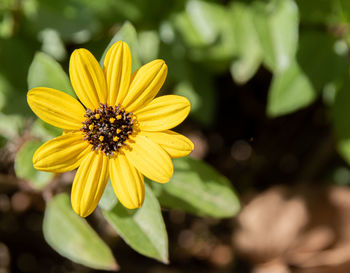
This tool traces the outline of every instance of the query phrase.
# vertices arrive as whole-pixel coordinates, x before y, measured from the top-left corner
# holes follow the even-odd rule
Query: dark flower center
[[[120,148],[126,145],[126,141],[133,132],[134,130],[135,118],[132,112],[126,112],[119,104],[113,107],[105,104],[100,103],[100,107],[94,110],[87,109],[84,116],[87,118],[83,123],[82,131],[84,132],[84,140],[87,140],[92,146],[92,150],[97,150],[99,149],[108,156],[112,156],[114,153],[118,152]]]

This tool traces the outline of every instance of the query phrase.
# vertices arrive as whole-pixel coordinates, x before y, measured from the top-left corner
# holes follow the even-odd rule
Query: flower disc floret
[[[132,112],[127,112],[124,108],[119,105],[114,106],[110,106],[106,104],[100,103],[100,107],[92,111],[91,109],[87,109],[85,114],[86,120],[82,122],[83,126],[81,129],[84,134],[84,140],[88,141],[92,146],[92,150],[101,150],[106,156],[111,156],[119,151],[124,146],[128,144],[126,142],[135,131],[135,125],[136,121]]]

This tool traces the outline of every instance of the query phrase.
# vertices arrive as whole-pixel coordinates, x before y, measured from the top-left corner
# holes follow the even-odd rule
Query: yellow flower
[[[187,156],[194,148],[193,143],[184,136],[169,130],[182,122],[189,115],[190,103],[186,98],[174,95],[167,95],[155,98],[167,75],[167,67],[163,60],[154,60],[131,74],[131,54],[127,43],[118,41],[107,51],[102,70],[92,54],[86,49],[75,50],[71,56],[69,71],[71,82],[79,101],[63,92],[50,88],[40,87],[30,90],[27,95],[28,103],[35,114],[45,121],[64,130],[62,135],[43,144],[35,153],[33,157],[34,167],[39,170],[59,173],[73,170],[79,167],[74,179],[71,194],[72,207],[77,214],[86,217],[95,209],[102,195],[109,177],[116,195],[124,206],[131,209],[141,207],[144,200],[144,175],[154,181],[161,183],[167,183],[173,174],[172,158]]]

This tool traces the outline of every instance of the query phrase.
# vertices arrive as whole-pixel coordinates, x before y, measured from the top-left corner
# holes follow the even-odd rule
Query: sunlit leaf
[[[48,55],[42,52],[38,52],[35,56],[31,65],[28,72],[28,85],[29,89],[36,87],[48,87],[56,89],[65,92],[71,96],[76,97],[74,92],[72,88],[68,77],[60,65],[55,59]]]
[[[145,200],[143,205],[141,208],[133,210],[126,209],[120,202],[111,211],[104,210],[104,215],[112,226],[130,247],[131,247],[136,251],[144,255],[166,263],[168,262],[168,239],[159,204],[151,189],[146,184]]]
[[[235,81],[242,84],[249,80],[255,73],[260,65],[262,58],[262,52],[259,39],[256,31],[255,26],[253,21],[254,15],[253,11],[251,7],[245,4],[239,2],[235,2],[232,6],[231,11],[234,30],[237,54],[237,59],[234,60],[231,65],[231,73]]]
[[[240,208],[240,204],[237,196],[229,180],[203,161],[192,159],[188,157],[184,158],[174,159],[174,165],[175,169],[174,174],[170,181],[166,184],[150,183],[162,206],[169,208],[179,209],[200,216],[208,216],[218,218],[227,217],[231,217],[237,214]]]
[[[102,67],[104,60],[105,56],[109,48],[115,43],[120,40],[125,41],[129,46],[131,51],[132,59],[132,71],[134,71],[138,69],[141,65],[138,52],[139,48],[138,47],[137,33],[133,25],[129,22],[125,22],[122,26],[114,36],[106,48],[100,60],[100,64]]]
[[[110,179],[107,184],[103,194],[99,203],[99,206],[105,210],[109,211],[110,210],[114,208],[114,207],[118,202],[118,200],[111,184]]]
[[[254,9],[255,7],[254,21],[263,51],[264,62],[273,72],[281,72],[290,66],[295,56],[298,43],[298,31],[299,19],[297,6],[293,0],[274,0],[266,2],[260,1],[255,2]]]
[[[142,59],[143,63],[146,63],[158,58],[160,40],[157,32],[155,31],[144,31],[139,33],[138,40],[140,50],[139,51],[140,58]]]
[[[290,113],[308,105],[316,99],[317,94],[310,81],[308,77],[302,71],[297,63],[295,63],[286,70],[280,73],[276,73],[273,78],[270,88],[268,96],[267,110],[267,114],[272,117]]]
[[[59,34],[56,30],[52,29],[45,29],[39,33],[39,37],[42,43],[42,51],[49,55],[53,57],[57,60],[61,61],[65,58],[67,54],[64,43],[63,42]]]
[[[67,194],[59,194],[54,197],[47,205],[45,212],[43,223],[43,231],[45,239],[50,246],[63,256],[75,262],[95,269],[110,270],[114,270],[118,269],[118,266],[109,247],[105,244],[95,231],[91,228],[85,219],[80,217],[72,210],[69,198]]]

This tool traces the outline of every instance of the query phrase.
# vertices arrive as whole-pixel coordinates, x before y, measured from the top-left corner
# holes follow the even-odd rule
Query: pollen
[[[84,135],[84,140],[88,141],[91,145],[93,150],[100,150],[108,156],[112,156],[113,154],[118,153],[123,146],[127,146],[126,140],[128,140],[130,136],[136,132],[136,121],[132,112],[127,112],[120,105],[112,106],[100,103],[99,107],[93,111],[87,108],[85,115],[86,119],[82,124],[81,132],[82,130]]]

